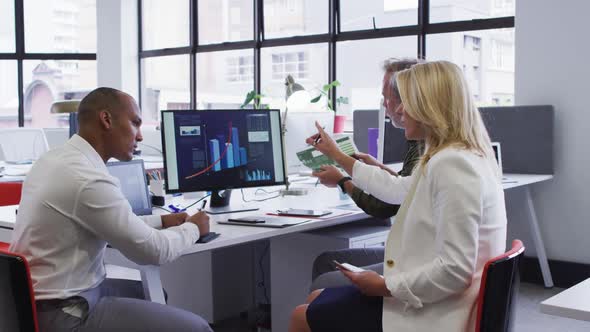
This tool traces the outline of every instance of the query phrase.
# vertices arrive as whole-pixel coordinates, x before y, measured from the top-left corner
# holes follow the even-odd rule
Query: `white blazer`
[[[387,203],[400,204],[416,180],[414,198],[405,203],[398,214],[398,223],[394,223],[385,247],[384,278],[392,296],[383,298],[383,331],[474,331],[476,315],[476,303],[482,271],[487,260],[504,252],[506,244],[506,217],[503,190],[497,165],[494,160],[481,157],[472,152],[456,148],[446,148],[433,156],[424,168],[417,167],[411,177],[394,177],[379,168],[355,162],[353,169],[353,181],[355,185]]]

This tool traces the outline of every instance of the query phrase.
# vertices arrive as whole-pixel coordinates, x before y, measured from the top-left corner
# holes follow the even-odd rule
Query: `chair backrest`
[[[0,331],[38,331],[38,327],[36,310],[33,287],[31,282],[29,266],[25,258],[21,255],[8,252],[6,243],[0,243],[0,304],[2,319],[0,319]]]
[[[22,188],[22,182],[0,182],[0,206],[15,205],[20,203]]]
[[[483,271],[478,300],[478,313],[476,325],[476,332],[503,332],[512,330],[516,298],[518,294],[518,290],[520,282],[519,271],[520,260],[523,256],[525,248],[520,240],[513,240],[511,250],[497,257],[490,259],[486,264]]]
[[[6,128],[4,129],[0,129],[0,147],[2,150],[5,161],[20,163],[36,160],[43,154],[49,150],[48,142],[42,128]]]

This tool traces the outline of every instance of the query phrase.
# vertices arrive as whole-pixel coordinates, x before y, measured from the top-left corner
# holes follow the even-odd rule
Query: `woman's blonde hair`
[[[475,106],[469,87],[459,67],[449,61],[434,61],[415,65],[411,68],[397,73],[397,83],[404,109],[408,115],[423,125],[426,134],[425,141],[427,148],[421,162],[423,166],[438,152],[449,146],[455,146],[474,151],[487,158],[493,158],[493,152],[489,136],[478,110]]]

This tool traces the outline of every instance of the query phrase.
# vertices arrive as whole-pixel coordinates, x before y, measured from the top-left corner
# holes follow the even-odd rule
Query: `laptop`
[[[144,165],[142,160],[134,160],[126,162],[111,162],[107,163],[107,169],[111,175],[119,179],[122,192],[129,202],[133,211],[137,215],[152,215],[152,210],[151,199],[145,173]]]

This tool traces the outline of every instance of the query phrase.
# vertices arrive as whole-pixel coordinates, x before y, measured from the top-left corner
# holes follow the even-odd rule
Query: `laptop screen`
[[[107,163],[107,169],[111,175],[119,179],[121,186],[121,190],[131,205],[133,212],[137,215],[151,215],[152,213],[151,201],[147,184],[143,162],[142,160],[133,160],[128,162],[111,162]]]

